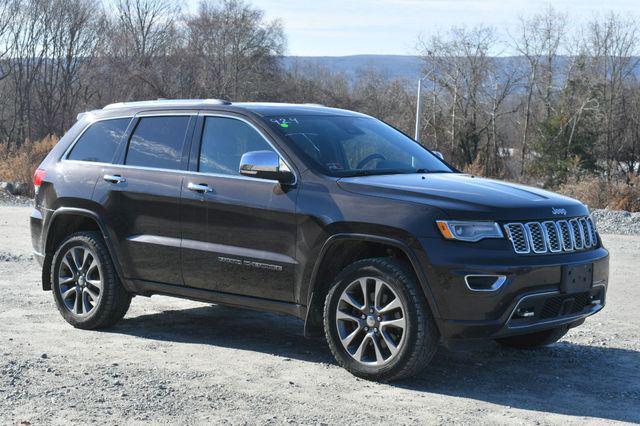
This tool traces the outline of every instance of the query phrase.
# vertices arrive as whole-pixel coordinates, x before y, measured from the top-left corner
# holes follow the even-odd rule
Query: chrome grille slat
[[[530,252],[529,242],[526,231],[524,227],[521,223],[514,223],[505,225],[508,237],[512,241],[513,247],[516,253],[521,254],[525,254]]]
[[[525,225],[529,239],[529,243],[532,250],[536,253],[547,253],[547,245],[544,234],[543,229],[540,223],[536,222],[530,222],[525,224]]]
[[[561,235],[557,223],[552,221],[546,221],[542,223],[544,229],[546,233],[546,237],[550,252],[556,253],[562,251],[561,240]]]
[[[584,247],[586,248],[590,248],[592,244],[591,241],[591,237],[586,220],[585,218],[579,218],[579,223],[582,229],[583,233]]]
[[[584,248],[583,237],[583,233],[579,221],[576,219],[572,219],[568,222],[573,233],[573,238],[574,246],[576,250],[580,250]]]
[[[590,217],[580,217],[567,220],[553,220],[538,222],[537,221],[524,223],[516,222],[504,225],[508,237],[512,244],[514,251],[518,254],[538,254],[568,252],[589,249],[598,245],[598,238],[594,223]]]
[[[597,237],[595,225],[592,220],[591,217],[589,217],[586,219],[590,234],[591,235],[592,245],[593,246],[597,245],[598,239]]]

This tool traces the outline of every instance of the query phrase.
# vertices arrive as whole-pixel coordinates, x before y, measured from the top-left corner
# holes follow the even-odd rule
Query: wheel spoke
[[[358,281],[360,285],[363,294],[364,308],[365,310],[369,308],[369,297],[367,287],[367,280],[365,279],[359,279]]]
[[[385,321],[380,322],[380,326],[381,328],[392,327],[399,328],[404,330],[405,326],[406,323],[404,318],[398,318],[400,319],[396,319]]]
[[[93,261],[93,258],[89,250],[84,250],[83,255],[82,261],[81,270],[87,272],[88,261],[89,257],[91,257]]]
[[[62,262],[72,274],[75,274],[77,271],[75,267],[74,262],[69,262],[68,256],[70,256],[70,254],[68,253],[63,257]]]
[[[377,337],[372,335],[370,338],[373,344],[376,358],[376,362],[380,363],[384,361],[384,358],[381,352],[380,344]]]
[[[336,319],[339,320],[345,320],[355,322],[359,325],[361,320],[359,317],[346,313],[342,311],[338,310],[337,312]]]
[[[76,271],[80,271],[82,267],[82,260],[78,259],[82,259],[84,254],[84,250],[80,247],[76,247],[72,249],[71,256],[72,259],[76,269]],[[80,252],[80,256],[79,257],[78,252]]]
[[[402,305],[398,297],[396,296],[394,300],[389,303],[385,306],[378,310],[379,313],[387,313],[393,310],[397,309],[402,308]]]
[[[341,340],[345,348],[348,348],[355,338],[360,332],[362,327],[358,326],[355,330],[348,335],[343,338],[341,338]]]
[[[384,340],[385,343],[387,347],[391,353],[391,355],[394,355],[397,351],[397,347],[395,343],[387,333],[381,330],[380,334]]]
[[[76,293],[76,289],[75,287],[71,287],[63,293],[62,294],[62,300],[65,300],[69,298],[69,296]]]
[[[82,312],[82,300],[81,293],[80,295],[77,291],[76,294],[74,306],[74,312],[76,315],[80,315]]]
[[[378,309],[380,305],[380,297],[382,293],[382,289],[384,284],[380,280],[376,279],[375,282],[375,286],[373,304],[374,309]]]
[[[101,280],[91,280],[87,279],[86,282],[99,290],[103,289],[102,288]]]
[[[357,349],[355,353],[353,354],[354,358],[358,361],[362,361],[362,358],[364,354],[364,351],[370,338],[370,334],[366,334]]]
[[[98,268],[98,263],[96,259],[92,257],[92,261],[86,271],[86,274],[89,275],[93,270]]]
[[[59,277],[59,285],[65,285],[72,282],[75,282],[75,277],[73,276],[69,277]]]
[[[86,286],[83,290],[83,292],[87,294],[92,300],[95,303],[93,304],[97,303],[99,295],[87,287]]]
[[[366,309],[366,304],[364,305],[359,304],[351,295],[345,292],[344,292],[339,300],[343,301],[354,308],[362,312]]]

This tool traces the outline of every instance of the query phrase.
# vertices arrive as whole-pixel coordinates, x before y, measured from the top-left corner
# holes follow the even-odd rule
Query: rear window
[[[112,162],[115,154],[122,141],[131,118],[124,119],[113,119],[100,121],[90,125],[83,133],[74,146],[67,158],[71,160],[75,160],[93,162],[101,162],[108,163]]]
[[[125,164],[135,166],[169,169],[179,169],[181,155],[190,116],[160,116],[158,117],[146,117],[141,119],[135,129],[129,143]]]

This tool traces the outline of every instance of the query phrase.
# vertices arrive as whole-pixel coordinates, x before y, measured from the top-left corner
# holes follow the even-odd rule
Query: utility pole
[[[417,97],[416,115],[415,128],[415,135],[414,139],[418,142],[420,142],[421,125],[422,107],[423,102],[422,101],[422,96],[421,92],[422,88],[422,81],[428,78],[433,74],[433,70],[432,70],[418,80]]]

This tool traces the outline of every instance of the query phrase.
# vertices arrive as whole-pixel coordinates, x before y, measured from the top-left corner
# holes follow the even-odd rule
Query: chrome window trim
[[[247,124],[251,127],[258,133],[280,158],[286,165],[294,176],[294,181],[290,186],[295,186],[298,182],[298,176],[295,170],[287,159],[273,143],[269,139],[264,132],[248,120],[244,118],[230,114],[216,113],[202,112],[201,116],[205,117],[205,122],[207,117],[213,117],[233,119],[241,121]],[[240,177],[254,180],[258,180],[278,182],[277,180],[264,179],[240,175],[229,175],[218,173],[212,173],[200,172],[199,170],[194,173],[212,176],[221,177],[227,176],[232,177]],[[204,134],[204,122],[203,124],[203,131],[199,143],[202,148],[202,137]],[[200,153],[198,153],[198,169],[199,167]]]
[[[113,163],[94,162],[82,160],[73,160],[68,158],[72,150],[78,142],[79,140],[90,127],[96,123],[104,121],[123,119],[127,118],[131,121],[135,116],[130,114],[128,115],[89,119],[87,124],[65,151],[60,158],[60,161],[69,161],[85,163],[92,164],[111,164]]]
[[[138,117],[169,116],[182,116],[184,115],[197,116],[196,112],[183,113],[149,112],[144,112],[139,114],[100,118],[91,120],[74,140],[63,154],[60,161],[63,162],[70,162],[109,167],[116,167],[142,170],[166,172],[180,173],[192,175],[234,179],[252,181],[254,182],[259,181],[273,183],[280,183],[277,180],[257,178],[248,176],[201,172],[197,171],[148,167],[114,163],[94,162],[82,160],[72,160],[67,157],[75,145],[87,129],[96,122],[111,120],[128,118],[131,120]],[[242,121],[248,124],[257,131],[260,135],[279,156],[289,168],[295,179],[291,186],[298,184],[298,176],[295,170],[289,162],[273,144],[268,140],[262,131],[246,119],[231,115],[226,114],[208,113],[204,113],[200,115],[236,119]]]

